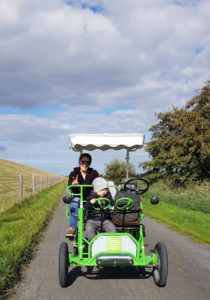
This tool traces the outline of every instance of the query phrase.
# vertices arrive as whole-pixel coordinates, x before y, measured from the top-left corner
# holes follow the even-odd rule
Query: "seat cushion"
[[[133,227],[138,226],[139,228],[140,222],[140,220],[139,219],[135,220],[124,220],[124,223],[122,219],[116,218],[115,219],[115,215],[112,219],[113,224],[117,226],[135,226]]]

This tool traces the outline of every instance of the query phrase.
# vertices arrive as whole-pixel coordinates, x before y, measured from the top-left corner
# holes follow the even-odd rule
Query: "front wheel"
[[[62,287],[66,287],[68,284],[68,268],[69,264],[68,257],[68,246],[66,242],[62,242],[60,245],[59,254],[59,282],[61,286]]]
[[[161,242],[158,242],[155,247],[154,250],[154,251],[157,255],[157,264],[153,269],[153,277],[155,282],[157,286],[162,287],[164,287],[166,284],[168,273],[168,259],[167,250],[165,244]]]

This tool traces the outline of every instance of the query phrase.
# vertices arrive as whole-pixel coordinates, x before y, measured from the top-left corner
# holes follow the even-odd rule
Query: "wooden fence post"
[[[43,187],[43,176],[41,174],[40,179],[40,193],[42,191]]]
[[[34,197],[35,193],[35,177],[36,176],[32,175],[32,194]]]
[[[19,204],[21,204],[23,199],[23,176],[20,174],[18,175],[19,179]]]

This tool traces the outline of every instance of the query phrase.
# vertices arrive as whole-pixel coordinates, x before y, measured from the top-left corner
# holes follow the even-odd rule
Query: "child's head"
[[[94,180],[92,184],[93,184],[93,189],[96,194],[101,197],[104,197],[106,195],[107,191],[108,185],[107,181],[103,178],[102,177],[98,177],[95,179]]]

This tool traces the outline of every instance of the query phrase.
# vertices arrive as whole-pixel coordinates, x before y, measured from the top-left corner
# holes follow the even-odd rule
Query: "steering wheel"
[[[132,198],[127,197],[123,197],[118,199],[115,201],[115,208],[117,208],[119,210],[129,210],[133,207],[134,203]]]
[[[139,189],[135,192],[139,195],[144,194],[149,188],[149,183],[146,179],[139,177],[135,178],[133,178],[127,181],[124,185],[124,190],[127,191],[130,189],[127,187],[128,184],[132,182],[138,180],[136,181],[141,181],[145,183],[146,185],[147,186],[143,189],[137,188]]]
[[[95,203],[93,204],[92,205],[95,210],[105,210],[109,208],[110,204],[110,200],[107,198],[99,197],[101,198],[97,198]],[[98,206],[95,206],[96,203]]]

